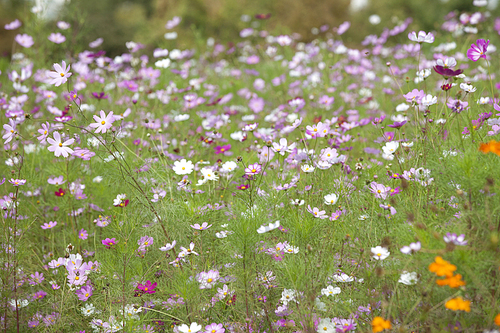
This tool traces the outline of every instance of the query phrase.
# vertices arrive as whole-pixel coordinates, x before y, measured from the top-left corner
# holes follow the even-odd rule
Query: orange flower
[[[391,324],[389,320],[385,320],[381,317],[378,316],[374,318],[373,319],[371,323],[372,327],[372,331],[375,333],[377,332],[381,332],[386,329],[390,329],[391,328]]]
[[[445,260],[442,257],[438,256],[436,257],[435,258],[435,262],[431,263],[429,266],[429,271],[434,273],[438,276],[443,276],[452,277],[454,272],[457,268],[456,266]]]
[[[457,297],[447,301],[445,304],[445,307],[453,311],[457,311],[459,310],[463,311],[470,312],[470,304],[471,302],[467,300],[463,300],[461,297]]]
[[[479,150],[485,154],[491,152],[496,154],[500,156],[500,142],[496,142],[495,140],[492,140],[487,143],[481,143]]]
[[[460,274],[456,274],[456,275],[439,280],[436,280],[436,282],[439,286],[443,286],[447,285],[451,287],[452,288],[457,288],[466,284],[465,281],[462,280],[462,276]]]
[[[497,314],[497,315],[494,320],[495,324],[498,326],[500,326],[500,314]]]

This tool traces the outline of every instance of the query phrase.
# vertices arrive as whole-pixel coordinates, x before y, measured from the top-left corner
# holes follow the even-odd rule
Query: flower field
[[[37,26],[36,17],[11,22],[3,28],[16,33],[12,56],[0,69],[0,100],[3,148],[0,169],[0,206],[2,210],[0,332],[147,332],[204,333],[261,332],[498,332],[500,321],[500,92],[499,69],[500,21],[476,0],[476,13],[452,12],[436,25],[436,31],[413,31],[411,18],[388,26],[381,35],[370,35],[357,47],[343,41],[345,32],[357,28],[346,22],[337,27],[321,26],[314,42],[302,43],[296,34],[276,35],[249,25],[232,44],[220,44],[213,37],[194,50],[129,42],[127,53],[109,58],[100,48],[100,37],[79,52],[72,51],[73,24],[61,21],[47,34]],[[166,38],[173,38],[182,18],[175,17],[165,25]],[[261,14],[251,20],[264,23],[270,16]]]

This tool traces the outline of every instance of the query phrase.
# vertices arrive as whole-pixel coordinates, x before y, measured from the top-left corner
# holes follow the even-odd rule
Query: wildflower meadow
[[[11,57],[0,59],[0,100],[3,147],[0,166],[1,247],[0,332],[172,332],[176,333],[303,332],[500,332],[500,141],[500,18],[488,11],[483,0],[474,0],[476,12],[451,12],[431,31],[413,31],[411,18],[388,24],[381,35],[368,35],[359,46],[343,42],[345,32],[357,28],[346,21],[339,26],[320,26],[315,41],[301,42],[297,34],[273,34],[265,30],[268,14],[254,16],[261,28],[246,27],[232,43],[219,43],[215,36],[190,49],[179,49],[172,38],[182,17],[174,17],[165,24],[165,45],[142,45],[139,40],[126,43],[129,52],[110,58],[101,48],[101,37],[86,45],[76,44],[77,22],[58,22],[52,26],[40,24],[36,15],[27,15],[0,28],[16,32]]]

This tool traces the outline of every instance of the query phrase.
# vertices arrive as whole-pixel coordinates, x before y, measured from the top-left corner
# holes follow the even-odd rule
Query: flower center
[[[64,77],[64,73],[60,73],[60,76],[63,77]]]
[[[60,146],[58,147],[62,147],[63,146],[62,143],[57,144]]]
[[[104,120],[100,123],[103,125],[105,125],[105,121]]]

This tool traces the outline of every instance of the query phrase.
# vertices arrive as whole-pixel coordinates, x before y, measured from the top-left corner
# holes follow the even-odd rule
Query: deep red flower
[[[59,197],[61,197],[65,195],[66,191],[63,189],[61,188],[57,191],[55,191],[55,195]]]
[[[450,68],[446,68],[442,66],[436,65],[435,67],[434,65],[434,70],[439,74],[444,76],[445,77],[453,77],[459,75],[463,73],[463,70],[459,69],[457,70],[453,70]]]

